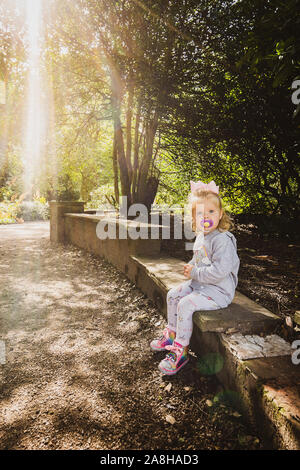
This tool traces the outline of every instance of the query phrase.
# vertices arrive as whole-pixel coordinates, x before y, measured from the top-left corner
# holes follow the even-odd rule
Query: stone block
[[[249,335],[235,334],[231,335],[221,334],[222,339],[230,349],[234,355],[243,360],[265,357],[283,356],[287,355],[291,356],[292,350],[291,345],[286,341],[277,335],[273,334],[263,338],[256,335]]]
[[[233,328],[244,334],[248,333],[252,334],[259,333],[267,333],[273,331],[276,325],[280,322],[280,318],[249,298],[237,291],[232,303],[228,307],[218,310],[197,312],[195,315],[194,321],[202,331],[233,332]]]
[[[258,304],[236,290],[236,294],[232,303],[226,308],[209,311],[199,311],[195,312],[193,317],[194,323],[198,326],[201,331],[210,332],[231,332],[238,331],[242,333],[267,333],[273,331],[275,327],[281,319],[262,306]],[[137,255],[131,256],[132,260],[136,262],[141,268],[147,272],[149,276],[154,278],[162,290],[162,295],[166,295],[169,289],[187,280],[183,275],[183,267],[186,263],[162,253],[153,256]],[[142,284],[140,289],[144,290]]]
[[[84,202],[78,201],[50,201],[50,241],[55,242],[65,243],[65,214],[70,212],[75,213],[84,213]]]

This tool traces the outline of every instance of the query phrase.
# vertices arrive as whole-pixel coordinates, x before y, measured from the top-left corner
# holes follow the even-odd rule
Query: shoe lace
[[[162,335],[159,339],[160,341],[164,341],[164,340],[168,339],[169,335],[168,329],[166,328],[165,328],[162,333]]]
[[[171,359],[174,363],[178,357],[179,357],[183,350],[182,346],[178,346],[178,345],[173,343],[172,345],[167,345],[165,348],[165,349],[170,351],[170,353],[168,353],[166,357],[167,359]]]

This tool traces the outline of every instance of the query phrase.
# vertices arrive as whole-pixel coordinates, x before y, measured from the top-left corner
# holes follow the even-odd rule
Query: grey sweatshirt
[[[238,280],[238,273],[240,262],[237,252],[236,243],[236,239],[230,231],[222,232],[216,229],[205,236],[204,241],[199,234],[195,241],[193,249],[194,250],[193,259],[188,263],[194,266],[191,272],[191,278],[190,285],[193,289],[211,297],[221,308],[227,307],[233,301]]]

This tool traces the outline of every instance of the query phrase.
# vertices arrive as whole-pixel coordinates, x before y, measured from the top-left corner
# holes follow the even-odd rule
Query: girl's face
[[[207,198],[206,199],[197,201],[193,204],[192,211],[192,216],[194,224],[196,228],[196,232],[203,231],[204,235],[208,234],[217,228],[220,220],[224,212],[219,208],[218,202],[213,199]]]

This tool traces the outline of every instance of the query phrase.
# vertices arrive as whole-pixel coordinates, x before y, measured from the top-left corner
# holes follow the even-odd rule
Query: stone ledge
[[[266,430],[269,434],[268,439],[279,448],[293,450],[299,450],[300,446],[300,365],[294,365],[291,360],[291,356],[286,355],[275,357],[267,357],[256,359],[241,361],[252,377],[256,385],[256,426],[264,426]]]
[[[90,214],[80,213],[79,214],[73,213],[68,213],[68,212],[64,214],[64,217],[75,218],[82,219],[92,222],[97,223],[101,220],[108,216],[100,215]]]
[[[59,201],[53,200],[48,202],[50,203],[48,204],[55,206],[64,206],[68,205],[73,206],[80,206],[80,207],[84,206],[85,202],[83,201]]]
[[[198,326],[201,331],[214,332],[230,332],[228,333],[240,332],[244,334],[265,333],[273,332],[276,325],[280,322],[280,318],[261,306],[236,290],[236,294],[231,305],[223,309],[208,311],[195,312],[193,317],[194,323]],[[138,265],[159,285],[165,288],[165,295],[170,288],[188,280],[182,274],[185,262],[161,253],[154,256],[131,256],[131,259]]]
[[[239,333],[237,334],[229,335],[223,334],[221,335],[222,339],[233,354],[239,359],[245,360],[250,359],[254,359],[263,357],[286,356],[286,355],[291,356],[293,350],[292,349],[290,344],[282,338],[275,334],[270,335],[263,337],[256,335],[243,335]]]
[[[144,222],[123,218],[113,215],[102,214],[92,213],[88,213],[86,210],[85,213],[73,213],[65,212],[64,215],[66,217],[82,219],[94,222],[104,221],[108,223],[114,223],[118,225],[122,225],[126,227],[130,227],[145,228],[149,229],[150,231],[158,228],[160,229],[164,228],[168,228],[168,225],[150,223],[148,222]],[[154,239],[156,238],[151,238]]]
[[[269,448],[295,450],[300,448],[300,398],[299,394],[300,374],[300,366],[293,365],[291,359],[291,346],[277,335],[271,334],[264,337],[253,334],[253,330],[258,333],[260,328],[264,326],[264,332],[271,332],[281,319],[245,296],[237,292],[231,306],[221,310],[197,312],[194,315],[194,328],[191,345],[195,352],[201,355],[213,352],[222,357],[223,367],[216,374],[227,390],[236,390],[241,401],[241,409],[247,418],[255,427],[265,446]],[[134,278],[138,287],[155,302],[159,291],[161,302],[165,300],[167,291],[172,287],[186,280],[182,273],[184,262],[161,253],[149,256],[131,255],[132,271],[136,273]],[[166,313],[166,303],[156,304]],[[228,330],[233,331],[239,330],[239,334],[228,334]]]
[[[247,333],[249,338],[264,326],[264,333],[270,333],[280,319],[258,304],[237,292],[233,304],[225,309],[207,312],[196,312],[194,319],[195,326],[190,345],[196,353],[205,354],[212,351],[222,356],[223,367],[216,375],[228,390],[237,390],[243,402],[245,414],[251,422],[255,422],[257,431],[264,441],[269,440],[271,448],[300,449],[299,416],[299,401],[300,365],[292,367],[290,356],[263,357],[244,360],[235,355],[224,339],[224,333],[232,333],[238,329],[240,333]],[[87,221],[97,223],[104,216],[83,214],[80,209],[81,214],[61,214],[61,225],[67,241],[96,254],[102,256],[125,273],[128,277],[166,313],[166,293],[172,287],[186,280],[182,273],[184,262],[160,252],[160,240],[152,244],[147,240],[109,240],[103,242],[97,238],[94,225]],[[240,310],[242,306],[244,309],[239,321],[236,321],[236,308]],[[204,315],[208,316],[204,323]],[[244,312],[248,309],[249,316]],[[111,217],[106,217],[111,221]]]

